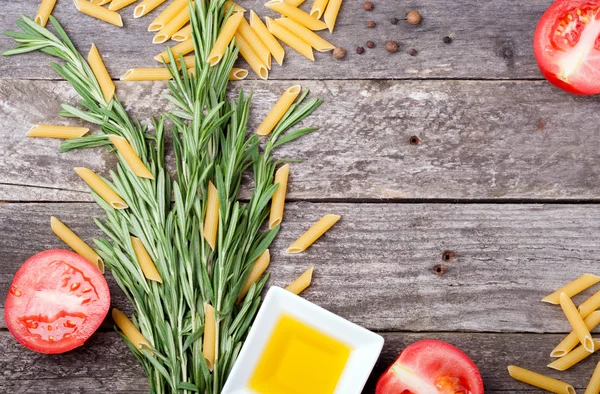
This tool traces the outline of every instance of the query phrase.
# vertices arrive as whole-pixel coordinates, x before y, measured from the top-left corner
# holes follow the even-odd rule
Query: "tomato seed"
[[[48,339],[50,341],[54,341],[54,337],[53,336],[49,336]]]
[[[63,325],[67,328],[75,328],[76,326],[77,325],[69,320],[67,320]]]
[[[10,291],[12,295],[13,293],[13,295],[18,297],[22,294],[20,290],[18,290],[15,286],[11,286]]]
[[[91,290],[91,288],[85,288],[80,292],[85,293],[90,292]]]
[[[80,286],[80,283],[73,283],[70,287],[71,291],[77,290]]]

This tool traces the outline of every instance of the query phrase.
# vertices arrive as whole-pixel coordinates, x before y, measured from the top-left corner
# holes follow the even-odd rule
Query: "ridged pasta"
[[[303,291],[310,286],[312,280],[312,276],[314,268],[312,266],[291,283],[285,287],[285,290],[297,295]]]

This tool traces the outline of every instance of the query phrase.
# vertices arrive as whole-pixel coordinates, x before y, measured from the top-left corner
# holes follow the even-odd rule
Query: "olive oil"
[[[265,347],[249,383],[249,388],[260,394],[333,394],[350,355],[351,347],[311,327],[289,315],[281,315]]]

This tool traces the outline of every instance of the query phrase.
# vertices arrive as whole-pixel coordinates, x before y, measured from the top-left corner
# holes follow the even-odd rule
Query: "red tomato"
[[[377,385],[376,394],[484,394],[484,389],[482,379],[477,367],[469,357],[457,348],[447,343],[437,340],[423,340],[410,345],[401,353],[399,357],[381,377]]]
[[[584,95],[600,94],[600,19],[600,0],[558,0],[545,11],[538,23],[534,38],[534,52],[539,66],[545,78],[558,87],[572,93]]]
[[[73,252],[64,250],[49,250],[30,257],[19,269],[13,279],[5,304],[5,319],[8,329],[19,342],[30,349],[43,353],[53,354],[66,352],[83,344],[98,328],[107,314],[110,306],[110,295],[107,283],[101,272],[90,262]]]

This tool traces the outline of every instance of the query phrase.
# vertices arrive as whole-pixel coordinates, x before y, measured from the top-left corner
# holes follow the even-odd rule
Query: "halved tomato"
[[[599,94],[600,88],[600,0],[557,0],[545,12],[538,23],[534,38],[534,51],[539,67],[546,79],[558,87],[572,93],[584,95]]]
[[[110,294],[106,280],[97,267],[76,253],[64,250],[49,250],[30,257],[19,269],[13,279],[5,304],[5,319],[8,329],[19,342],[30,349],[43,353],[53,354],[66,352],[82,345],[98,328],[107,314],[110,306]]]
[[[467,355],[457,348],[445,342],[437,340],[423,340],[410,345],[401,353],[399,357],[381,377],[377,385],[376,394],[483,394],[484,390],[482,378],[477,367]]]

